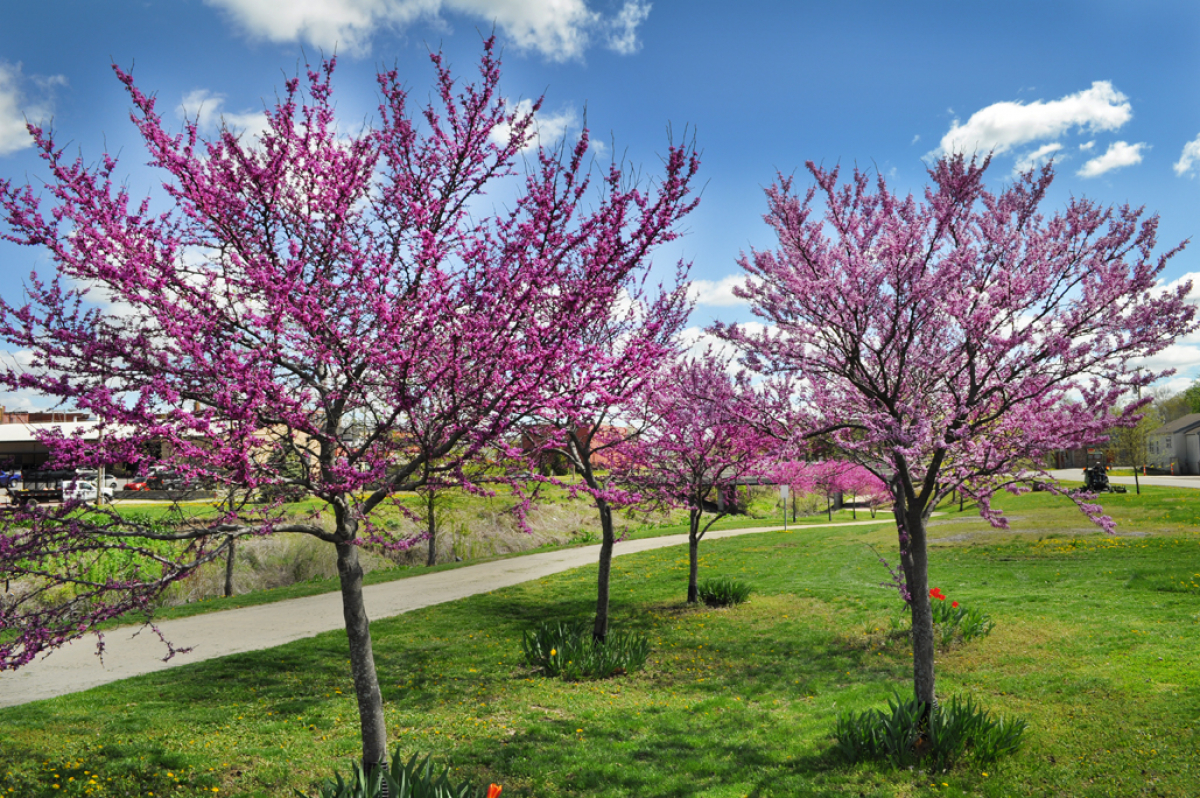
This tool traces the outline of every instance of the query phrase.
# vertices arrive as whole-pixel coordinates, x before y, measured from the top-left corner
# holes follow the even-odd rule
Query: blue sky
[[[920,191],[928,164],[945,146],[997,152],[989,182],[998,187],[1018,166],[1054,156],[1058,171],[1050,207],[1059,208],[1071,196],[1144,207],[1161,215],[1160,246],[1200,235],[1200,4],[1192,0],[985,2],[718,2],[665,0],[388,0],[50,0],[5,4],[0,31],[0,177],[36,182],[41,172],[23,131],[23,119],[52,119],[59,138],[93,161],[106,149],[118,153],[135,194],[150,190],[154,181],[128,119],[129,103],[109,65],[130,66],[140,88],[155,93],[166,116],[185,105],[231,124],[253,126],[255,117],[304,62],[337,51],[339,116],[351,124],[370,118],[375,100],[373,74],[379,67],[397,67],[418,99],[431,85],[427,52],[440,48],[460,74],[473,68],[483,36],[495,28],[504,56],[503,91],[515,100],[545,94],[542,133],[577,133],[585,117],[593,135],[634,164],[653,172],[669,136],[694,135],[703,154],[701,207],[687,220],[688,236],[656,258],[662,267],[687,257],[701,289],[695,323],[751,318],[727,293],[740,251],[774,244],[762,219],[763,189],[780,172],[802,171],[805,161],[879,169],[896,189]],[[30,270],[47,266],[35,253],[0,245],[0,292],[12,302]],[[1154,362],[1179,368],[1173,388],[1200,376],[1199,336],[1174,347]],[[1170,263],[1169,281],[1200,270],[1199,241]]]

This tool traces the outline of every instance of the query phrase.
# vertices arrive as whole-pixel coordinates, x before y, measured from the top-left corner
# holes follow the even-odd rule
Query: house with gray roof
[[[1163,425],[1150,434],[1148,442],[1150,464],[1156,467],[1170,470],[1172,474],[1193,475],[1200,474],[1200,413],[1192,413]]]

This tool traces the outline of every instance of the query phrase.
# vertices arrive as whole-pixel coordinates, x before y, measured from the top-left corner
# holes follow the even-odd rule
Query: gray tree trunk
[[[593,631],[593,638],[600,642],[606,640],[609,623],[609,602],[611,567],[612,557],[615,544],[615,538],[612,509],[604,499],[596,498],[596,504],[599,510],[602,530],[602,539],[598,572],[598,584],[596,614]]]
[[[233,595],[233,579],[235,559],[235,539],[230,536],[226,558],[224,584],[224,597],[230,597]]]
[[[698,549],[700,538],[700,530],[701,512],[693,508],[689,513],[689,578],[687,600],[688,604],[695,604],[699,602],[698,589]]]
[[[434,566],[437,560],[436,545],[435,497],[435,493],[431,489],[427,494],[427,531],[429,544],[428,549],[427,566]]]
[[[336,543],[338,568],[353,679],[361,723],[364,767],[369,773],[386,763],[386,730],[382,698],[375,665],[368,619],[362,593],[363,571],[359,560],[357,547],[350,542]]]
[[[928,579],[928,560],[926,538],[925,519],[920,512],[910,511],[904,514],[905,531],[908,537],[907,549],[902,555],[906,580],[911,594],[911,604],[914,688],[915,697],[931,709],[935,703],[934,638]]]

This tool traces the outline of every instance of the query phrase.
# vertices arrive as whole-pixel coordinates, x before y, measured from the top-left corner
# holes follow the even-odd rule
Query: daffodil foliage
[[[500,445],[523,417],[574,401],[547,389],[606,353],[587,332],[610,319],[615,305],[637,291],[653,249],[676,236],[676,223],[695,205],[689,189],[699,162],[691,146],[669,146],[655,181],[636,180],[620,163],[593,165],[586,133],[554,150],[536,146],[533,113],[505,101],[499,89],[500,65],[488,41],[474,82],[458,83],[437,54],[431,104],[414,112],[396,71],[377,75],[378,114],[373,123],[338,126],[331,59],[289,81],[256,136],[225,129],[206,139],[195,120],[170,133],[155,104],[126,71],[115,69],[132,102],[132,119],[162,180],[161,191],[146,199],[133,198],[111,155],[92,163],[67,156],[50,131],[31,127],[47,173],[38,187],[0,182],[3,238],[43,250],[55,274],[30,278],[25,304],[0,303],[0,330],[9,350],[29,353],[28,363],[0,372],[7,387],[33,389],[93,415],[103,435],[46,439],[58,463],[137,462],[151,444],[182,474],[241,492],[284,485],[306,490],[329,510],[323,519],[285,518],[275,506],[254,510],[230,500],[216,517],[190,518],[165,530],[127,523],[116,513],[79,514],[74,507],[5,510],[0,552],[2,575],[28,591],[3,605],[0,668],[14,668],[113,615],[141,605],[240,535],[304,531],[336,546],[367,764],[383,761],[385,733],[356,550],[361,544],[408,545],[371,524],[372,510],[428,479],[462,480],[464,462]],[[89,580],[80,565],[91,551],[133,548],[155,558],[150,565],[107,581]],[[70,600],[55,601],[42,587],[67,584]],[[139,541],[178,540],[170,556]]]
[[[916,697],[928,704],[934,699],[933,644],[928,588],[925,525],[938,500],[959,489],[978,500],[983,516],[1002,525],[987,499],[1001,485],[1018,489],[1050,451],[1102,440],[1120,398],[1162,376],[1143,361],[1194,327],[1194,309],[1184,301],[1191,284],[1167,291],[1158,285],[1159,274],[1177,249],[1155,254],[1157,218],[1130,207],[1105,208],[1078,197],[1049,215],[1042,209],[1053,175],[1051,167],[1021,175],[998,193],[983,185],[988,162],[952,155],[933,164],[924,198],[894,194],[884,181],[856,170],[849,180],[809,162],[813,185],[800,192],[788,177],[767,190],[767,221],[779,236],[777,249],[753,252],[740,262],[750,278],[743,293],[766,324],[765,333],[729,326],[718,331],[744,348],[748,364],[768,374],[789,374],[804,387],[794,398],[793,432],[797,438],[825,441],[890,485],[904,573],[912,600]],[[1083,506],[1102,526],[1112,526],[1098,507]],[[1123,423],[1134,423],[1137,405],[1118,412]]]

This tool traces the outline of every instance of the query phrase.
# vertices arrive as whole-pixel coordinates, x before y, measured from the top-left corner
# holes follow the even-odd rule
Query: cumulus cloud
[[[698,357],[709,351],[720,357],[736,362],[741,354],[741,350],[733,344],[712,334],[702,327],[692,326],[680,331],[680,340],[688,354]],[[739,322],[739,327],[753,335],[759,335],[768,330],[767,326],[759,322],[752,321],[748,322]]]
[[[533,126],[533,135],[523,149],[527,151],[535,148],[539,145],[548,146],[563,138],[569,130],[578,124],[577,116],[571,109],[556,114],[540,112],[535,116]],[[512,134],[511,125],[502,123],[491,130],[490,138],[501,147],[508,142]],[[529,115],[532,111],[532,100],[524,99],[517,103],[515,110],[519,115]]]
[[[635,0],[627,0],[621,11],[613,21],[607,42],[610,49],[620,54],[626,55],[635,53],[640,49],[641,45],[637,35],[637,29],[648,17],[652,6],[648,3],[642,3]]]
[[[1142,151],[1149,146],[1145,143],[1131,144],[1123,141],[1119,141],[1111,144],[1106,152],[1102,155],[1087,161],[1077,174],[1083,177],[1097,177],[1115,169],[1135,165],[1141,162],[1143,158]]]
[[[1094,131],[1117,130],[1132,118],[1132,108],[1126,96],[1117,90],[1107,81],[1095,81],[1089,89],[1052,101],[1037,101],[1027,104],[1019,102],[999,102],[977,111],[963,124],[956,119],[941,140],[939,148],[930,154],[935,157],[951,153],[1001,153],[1033,142],[1058,138],[1073,127]]]
[[[732,288],[745,285],[745,279],[744,275],[730,275],[718,281],[700,280],[693,280],[689,287],[689,296],[696,304],[713,306],[726,307],[745,305],[747,301],[734,295]]]
[[[378,28],[402,29],[419,21],[442,22],[442,12],[458,13],[495,26],[520,48],[539,52],[551,60],[562,61],[580,58],[596,33],[604,36],[609,48],[625,55],[638,50],[637,29],[649,13],[650,6],[638,0],[628,0],[615,18],[609,19],[589,8],[586,0],[295,0],[281,4],[273,0],[205,0],[208,4],[224,10],[235,24],[251,36],[278,42],[301,41],[326,49],[363,53],[369,51],[371,37]]]
[[[27,122],[43,124],[49,121],[53,111],[53,88],[66,84],[66,78],[60,75],[49,77],[33,76],[27,77],[23,75],[21,65],[0,62],[0,157],[33,145],[26,127]],[[34,90],[31,96],[30,89]]]
[[[1194,172],[1197,164],[1200,164],[1200,134],[1195,139],[1185,145],[1182,151],[1179,161],[1175,163],[1173,167],[1176,175],[1181,176]]]
[[[1175,292],[1186,283],[1191,283],[1191,286],[1186,296],[1186,301],[1191,305],[1200,307],[1200,272],[1189,272],[1168,283],[1160,283],[1158,288],[1165,292]]]
[[[1151,357],[1141,359],[1135,364],[1151,370],[1175,369],[1178,374],[1167,386],[1180,382],[1184,383],[1181,387],[1173,388],[1172,393],[1190,386],[1192,379],[1181,376],[1192,371],[1200,364],[1200,331],[1194,331],[1179,338],[1167,348]],[[1159,284],[1159,290],[1173,293],[1186,283],[1192,283],[1184,301],[1195,307],[1200,307],[1200,272],[1188,272],[1169,282]]]
[[[223,124],[232,132],[256,137],[267,128],[267,117],[264,111],[226,112],[222,110],[226,96],[203,89],[198,89],[190,92],[184,96],[176,111],[179,117],[195,121],[200,130],[210,132],[216,130]]]
[[[1063,149],[1062,145],[1056,142],[1052,142],[1034,150],[1026,153],[1019,157],[1014,166],[1014,172],[1018,173],[1025,172],[1038,167],[1045,163],[1052,155]]]

